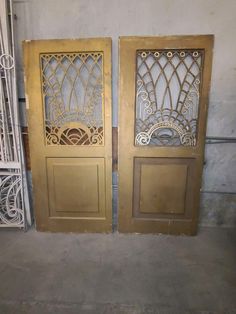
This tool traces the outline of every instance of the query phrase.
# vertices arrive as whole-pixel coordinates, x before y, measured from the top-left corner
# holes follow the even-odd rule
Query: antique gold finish
[[[30,151],[32,168],[34,200],[37,230],[46,231],[89,232],[111,232],[112,202],[111,188],[112,158],[111,99],[111,40],[107,38],[99,38],[95,39],[24,41],[24,53],[26,92],[28,111]]]
[[[207,107],[211,73],[213,35],[196,36],[142,37],[120,37],[120,85],[119,130],[119,153],[118,158],[119,180],[119,232],[130,232],[184,234],[195,234],[197,230],[198,209],[204,153],[204,142],[206,126]]]

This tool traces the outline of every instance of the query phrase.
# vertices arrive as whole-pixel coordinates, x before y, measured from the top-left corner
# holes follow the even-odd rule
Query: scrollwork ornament
[[[199,88],[200,80],[198,79],[196,79],[189,91],[187,95],[186,101],[185,102],[183,106],[182,112],[183,114],[187,114],[189,109],[195,105],[197,106],[197,105],[199,101],[200,94],[199,93]]]
[[[21,226],[24,222],[24,215],[22,207],[21,209],[22,204],[21,193],[22,186],[21,185],[21,179],[20,175],[12,174],[1,177],[0,187],[1,191],[0,198],[0,224],[2,223],[7,225],[14,224]]]
[[[137,134],[136,139],[136,143],[139,145],[148,145],[150,141],[150,135],[146,132],[139,132],[141,133]]]
[[[90,140],[92,144],[102,144],[103,140],[103,138],[102,134],[96,134],[91,136],[91,140]]]
[[[185,146],[195,146],[196,144],[196,140],[195,136],[190,133],[183,133],[185,134],[181,135],[180,139],[181,143]]]
[[[55,145],[59,143],[59,138],[57,134],[53,133],[49,133],[47,137],[48,143],[48,144]]]
[[[142,90],[143,84],[144,83],[140,80],[138,80],[137,83],[138,87],[137,94],[137,98],[140,98],[141,100],[141,108],[144,107],[143,111],[147,114],[149,115],[153,113],[153,111],[151,107],[151,103],[149,99],[148,93],[146,91]]]
[[[14,64],[14,60],[12,56],[8,54],[2,54],[0,57],[0,65],[3,69],[8,70],[12,69],[13,67],[14,69],[15,62]]]

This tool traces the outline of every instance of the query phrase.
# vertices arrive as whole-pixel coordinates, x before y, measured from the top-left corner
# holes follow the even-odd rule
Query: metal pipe
[[[222,191],[216,191],[204,190],[199,191],[202,193],[217,194],[226,194],[235,195],[236,193],[236,192],[232,192]]]
[[[206,139],[219,140],[236,140],[236,137],[222,137],[210,136],[206,136]]]
[[[206,136],[206,144],[214,144],[231,143],[236,143],[236,137],[222,137],[210,136]]]

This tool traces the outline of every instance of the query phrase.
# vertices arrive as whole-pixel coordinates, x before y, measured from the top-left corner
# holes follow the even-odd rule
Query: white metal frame
[[[14,36],[13,10],[12,5],[12,0],[0,0],[0,227],[16,227],[25,228],[31,224],[31,218],[30,211],[28,190],[22,141],[21,129],[19,120],[17,88],[16,81],[15,55]]]

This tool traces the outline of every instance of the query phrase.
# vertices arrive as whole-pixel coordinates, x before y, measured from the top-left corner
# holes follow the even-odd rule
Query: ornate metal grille
[[[0,1],[0,227],[25,227],[31,224],[31,218],[29,205],[28,192],[22,142],[21,134],[20,121],[18,111],[18,101],[16,81],[15,55],[14,40],[14,28],[13,17],[12,0]]]
[[[42,89],[45,112],[45,133],[47,145],[103,145],[103,85],[103,56],[102,52],[88,52],[84,53],[68,53],[46,54],[41,54]]]
[[[204,50],[159,50],[157,51],[137,51],[137,55],[136,60],[137,64],[136,77],[136,132],[135,145],[170,146],[196,146],[197,125],[199,106],[199,101]]]

